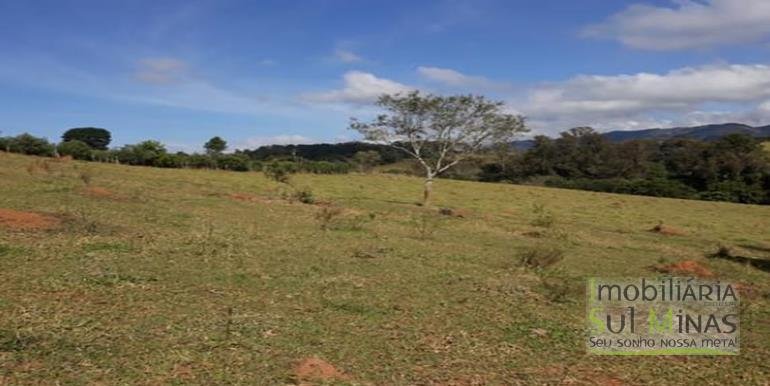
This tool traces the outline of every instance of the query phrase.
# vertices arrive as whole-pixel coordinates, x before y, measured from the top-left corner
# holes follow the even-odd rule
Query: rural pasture
[[[297,384],[456,385],[509,384],[766,384],[770,376],[770,272],[726,259],[707,257],[722,248],[732,255],[757,259],[770,259],[770,207],[620,195],[502,184],[436,180],[432,208],[419,207],[423,182],[418,178],[385,174],[291,175],[291,186],[268,179],[261,173],[160,169],[0,154],[0,384]],[[733,357],[597,357],[586,355],[583,341],[585,320],[584,279],[589,276],[650,276],[662,271],[713,276],[741,283],[741,355]],[[296,189],[306,192],[301,200],[291,193]]]

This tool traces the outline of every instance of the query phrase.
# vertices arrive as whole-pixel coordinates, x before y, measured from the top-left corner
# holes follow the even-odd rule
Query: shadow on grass
[[[735,255],[730,252],[729,249],[722,247],[715,253],[707,255],[707,258],[722,259],[742,264],[751,266],[758,269],[766,272],[770,272],[770,260],[762,258],[749,257],[745,256]],[[756,249],[754,248],[748,248],[751,249]]]

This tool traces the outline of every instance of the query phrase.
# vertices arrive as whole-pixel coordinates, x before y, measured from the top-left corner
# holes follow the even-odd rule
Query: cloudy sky
[[[371,103],[379,94],[417,89],[435,93],[480,93],[505,102],[508,110],[526,115],[534,132],[552,135],[574,126],[590,125],[602,130],[665,127],[736,121],[751,124],[770,124],[770,0],[579,0],[438,0],[434,1],[290,0],[133,0],[9,0],[0,3],[0,136],[28,132],[55,140],[66,127],[100,126],[112,130],[116,145],[152,138],[166,142],[172,149],[195,150],[212,135],[223,135],[234,147],[252,147],[272,143],[335,142],[357,138],[346,127],[350,116],[366,118],[375,112]]]

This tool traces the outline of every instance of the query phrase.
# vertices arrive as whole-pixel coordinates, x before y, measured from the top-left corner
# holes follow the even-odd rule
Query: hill
[[[717,385],[740,379],[743,384],[763,384],[770,376],[766,363],[770,350],[770,283],[767,272],[730,261],[703,257],[725,244],[742,256],[769,257],[770,207],[641,197],[511,185],[439,180],[435,187],[435,204],[452,209],[446,217],[415,205],[421,191],[420,179],[391,175],[293,175],[293,185],[312,189],[315,205],[285,200],[289,188],[257,173],[152,168],[53,160],[0,153],[0,383],[53,384],[299,384],[313,368],[343,384],[551,384],[690,383],[695,375]],[[685,261],[711,271],[718,277],[743,283],[748,294],[742,300],[742,353],[736,358],[692,357],[595,357],[586,355],[582,340],[585,322],[584,281],[588,276],[631,277],[655,275],[650,266],[667,266]],[[521,257],[559,257],[563,259],[541,270],[520,266]],[[662,220],[665,232],[649,231]]]
[[[691,127],[681,127],[665,129],[652,129],[629,131],[613,131],[605,133],[604,136],[613,141],[621,141],[637,139],[645,139],[662,140],[674,138],[686,138],[704,140],[714,140],[729,134],[739,133],[750,135],[756,137],[770,137],[770,126],[758,127],[752,127],[747,125],[736,123],[725,123]]]
[[[709,141],[714,140],[729,134],[740,133],[759,138],[770,138],[770,126],[753,127],[748,125],[737,123],[726,123],[724,124],[714,124],[690,127],[664,128],[658,128],[635,130],[619,130],[606,132],[602,135],[609,140],[615,142],[620,142],[632,140],[665,140],[675,138],[682,138],[695,139]],[[521,150],[525,150],[531,148],[535,142],[531,140],[522,140],[513,142],[514,147]]]

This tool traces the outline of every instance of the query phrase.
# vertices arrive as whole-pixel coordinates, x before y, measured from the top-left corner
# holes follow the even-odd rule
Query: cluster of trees
[[[380,159],[378,162],[385,164],[394,163],[410,157],[409,155],[391,146],[380,144],[360,142],[344,142],[346,143],[320,144],[278,145],[273,145],[263,146],[253,150],[245,150],[239,151],[254,160],[263,161],[275,159],[302,159],[312,161],[344,162],[348,163],[357,156],[356,154],[364,152],[373,152],[378,154]]]
[[[237,171],[261,170],[282,175],[299,172],[330,174],[348,172],[352,170],[367,171],[376,166],[410,159],[425,179],[424,204],[428,205],[433,178],[441,177],[542,184],[559,187],[630,194],[751,203],[770,204],[770,156],[762,148],[759,140],[744,134],[732,134],[710,142],[691,139],[639,140],[612,142],[589,127],[580,127],[564,132],[556,139],[543,136],[535,137],[532,148],[522,152],[515,150],[511,143],[515,135],[528,131],[523,117],[505,113],[501,103],[473,95],[441,96],[413,92],[405,95],[383,95],[376,104],[385,112],[369,123],[352,119],[350,128],[361,133],[368,142],[308,145],[276,145],[227,153],[227,141],[215,136],[204,144],[205,153],[168,152],[162,143],[150,140],[113,149],[108,148],[111,138],[109,131],[97,128],[79,128],[67,130],[58,145],[27,134],[11,137],[0,137],[0,150],[40,156],[70,156],[76,159],[171,168],[212,168]]]
[[[62,141],[56,145],[46,139],[25,133],[14,137],[0,137],[0,150],[28,155],[45,156],[67,156],[80,160],[169,168],[202,168],[240,171],[263,170],[267,165],[284,170],[288,173],[304,172],[326,174],[347,173],[353,169],[353,164],[344,162],[314,161],[295,156],[254,157],[250,151],[236,151],[232,153],[224,153],[227,149],[227,141],[217,136],[212,138],[204,144],[205,153],[169,152],[163,143],[153,140],[148,140],[111,149],[108,147],[111,141],[111,133],[107,130],[99,128],[74,128],[66,131],[62,136]]]
[[[484,181],[539,182],[550,186],[630,194],[765,204],[770,203],[770,158],[763,149],[759,140],[744,134],[732,134],[711,142],[689,139],[671,139],[663,141],[637,140],[617,143],[611,142],[591,128],[581,127],[564,132],[556,140],[542,136],[536,137],[532,148],[521,153],[507,154],[503,157],[490,156],[493,160],[482,165],[479,179]]]

